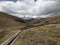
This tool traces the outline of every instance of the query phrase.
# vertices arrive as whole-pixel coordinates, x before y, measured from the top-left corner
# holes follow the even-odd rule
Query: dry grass
[[[51,24],[49,25],[48,25],[36,27],[29,29],[28,29],[22,33],[21,37],[18,39],[14,45],[60,45],[60,24]]]
[[[33,21],[26,23],[25,24],[19,21],[20,19],[18,21],[16,21],[17,18],[11,16],[8,16],[8,14],[5,14],[5,13],[0,13],[0,44],[5,41],[6,39],[8,39],[10,36],[20,29],[24,30],[24,32],[22,32],[22,34],[19,38],[15,43],[14,45],[60,45],[60,16],[54,17],[53,18],[46,18],[46,19],[33,20]],[[19,21],[19,22],[18,21]]]
[[[14,45],[60,45],[60,16],[52,17],[52,18],[50,17],[50,18],[46,18],[46,19],[40,19],[39,20],[37,19],[37,20],[34,20],[29,23],[29,26],[27,25],[27,27],[26,27],[27,29],[22,34],[19,39],[16,42]],[[28,27],[28,28],[27,27]],[[29,28],[30,27],[30,28]]]
[[[1,13],[0,11],[0,44],[6,40],[13,34],[20,29],[20,28],[24,25],[20,22],[15,21],[16,18],[5,13]]]

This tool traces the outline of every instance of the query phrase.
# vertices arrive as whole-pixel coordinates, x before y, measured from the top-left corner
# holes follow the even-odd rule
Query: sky
[[[60,13],[60,0],[35,0],[37,1],[33,0],[0,0],[0,11],[5,12],[14,16],[16,16],[20,18],[24,18],[25,16],[26,19],[31,18],[42,18],[51,17],[57,15],[59,15]]]
[[[16,2],[18,0],[0,0],[1,1],[12,1]]]

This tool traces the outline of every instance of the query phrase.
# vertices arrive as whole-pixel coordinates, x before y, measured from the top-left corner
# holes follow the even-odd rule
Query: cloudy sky
[[[25,16],[26,17],[32,18],[30,17],[37,18],[38,17],[43,18],[56,15],[60,14],[60,1],[58,0],[35,0],[37,1],[33,0],[0,0],[0,11],[8,13],[15,16],[20,17],[20,18]]]

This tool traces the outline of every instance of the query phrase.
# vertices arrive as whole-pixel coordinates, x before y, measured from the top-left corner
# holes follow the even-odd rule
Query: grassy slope
[[[5,14],[5,13],[0,13],[0,43],[1,43],[6,40],[8,37],[10,37],[11,35],[14,34],[16,31],[20,29],[26,30],[22,33],[21,37],[16,42],[14,45],[60,45],[60,16],[52,17],[53,18],[39,19],[39,20],[33,20],[33,21],[31,21],[30,23],[29,22],[27,24],[26,23],[23,25],[23,23],[19,21],[20,19],[18,21],[16,21],[17,18],[12,16],[8,16],[8,14]],[[19,22],[18,21],[19,21]],[[25,26],[24,25],[25,25]],[[22,26],[23,26],[23,27]],[[21,27],[22,27],[22,28]]]
[[[29,28],[24,31],[20,37],[15,43],[14,45],[60,45],[60,16],[55,16],[57,17],[48,18],[35,21],[37,20],[32,21],[34,22],[29,22],[33,25],[29,25],[34,27],[30,28]],[[33,26],[34,25],[36,26]]]
[[[11,16],[8,14],[0,12],[0,44],[13,34],[17,31],[19,30],[22,25],[22,23],[20,22],[15,21],[16,18],[12,16]]]

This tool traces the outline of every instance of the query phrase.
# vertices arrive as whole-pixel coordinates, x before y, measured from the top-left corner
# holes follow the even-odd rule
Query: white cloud
[[[18,0],[17,2],[13,2],[13,1],[2,1],[2,2],[0,2],[0,11],[6,12],[6,13],[9,13],[9,14],[14,14],[14,16],[23,17],[24,15],[27,15],[31,17],[31,16],[34,16],[35,19],[36,15],[44,18],[44,17],[47,17],[47,14],[48,16],[54,16],[52,14],[56,15],[55,14],[59,14],[60,13],[60,1],[59,0],[37,0],[35,3],[34,0],[29,0],[29,1],[28,0],[23,0],[23,1],[21,1],[21,2]],[[58,12],[59,12],[59,13]],[[35,15],[35,16],[34,15]]]

